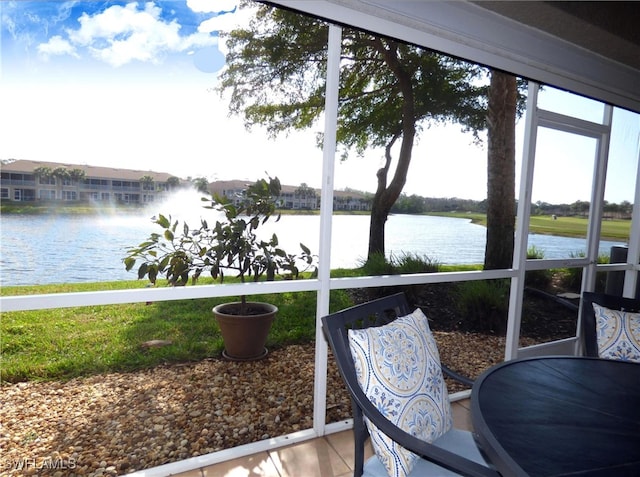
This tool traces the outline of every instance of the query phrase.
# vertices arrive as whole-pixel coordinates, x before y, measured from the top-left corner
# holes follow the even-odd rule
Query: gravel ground
[[[312,427],[314,350],[312,345],[294,345],[273,351],[262,361],[240,363],[213,359],[195,363],[164,366],[133,373],[117,373],[76,379],[65,382],[31,382],[1,387],[0,430],[0,476],[22,475],[83,476],[118,475],[156,466]],[[475,377],[485,368],[502,360],[504,340],[498,337],[450,332],[435,332],[443,361],[459,372]],[[350,417],[350,402],[335,366],[330,362],[328,382],[328,423]],[[450,383],[450,393],[461,389]]]

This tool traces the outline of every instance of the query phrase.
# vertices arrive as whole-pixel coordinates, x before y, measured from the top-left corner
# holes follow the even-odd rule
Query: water
[[[126,255],[126,249],[142,242],[153,232],[161,229],[151,222],[151,212],[138,216],[20,216],[6,215],[0,217],[0,284],[5,285],[25,285],[55,283],[130,280],[137,278],[135,271],[126,272],[122,260]],[[386,252],[399,256],[404,252],[417,253],[446,264],[483,263],[486,229],[465,219],[426,216],[394,215],[388,218],[386,233]],[[358,266],[367,255],[369,217],[357,215],[334,216],[331,255],[331,268]],[[318,252],[320,217],[311,215],[293,216],[285,215],[278,223],[270,222],[266,223],[265,234],[276,232],[284,249],[290,253],[298,253],[300,241],[310,248],[314,254]],[[531,235],[528,243],[545,252],[545,259],[564,258],[586,250],[585,239],[538,235]],[[612,245],[625,245],[618,242],[601,242],[601,252],[608,253]],[[189,219],[191,225],[197,225],[199,211]]]

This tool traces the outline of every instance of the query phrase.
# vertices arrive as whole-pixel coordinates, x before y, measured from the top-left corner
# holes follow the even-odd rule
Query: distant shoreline
[[[86,216],[99,215],[103,216],[129,214],[139,214],[148,211],[150,216],[156,214],[156,210],[150,210],[153,204],[140,205],[136,204],[120,204],[106,207],[83,203],[79,204],[70,204],[48,203],[31,204],[10,202],[0,202],[0,215],[59,215]],[[530,233],[571,237],[586,237],[588,218],[544,215],[531,216]],[[601,240],[622,241],[628,242],[630,231],[631,221],[623,219],[603,220],[601,235]],[[486,227],[487,223],[486,214],[471,212],[431,212],[420,215],[438,216],[467,219],[476,224]],[[278,213],[285,215],[320,215],[320,210],[302,209],[279,209]],[[333,215],[370,215],[370,211],[341,211],[333,211]]]
[[[137,214],[143,213],[153,208],[155,204],[121,204],[104,206],[84,203],[80,204],[42,203],[33,204],[21,202],[0,202],[0,214],[15,215],[75,215],[79,216],[106,215]],[[321,210],[303,209],[278,209],[278,213],[285,215],[319,215]],[[339,210],[332,212],[336,215],[370,215],[370,211],[349,211]],[[158,212],[156,211],[151,212],[152,215]]]

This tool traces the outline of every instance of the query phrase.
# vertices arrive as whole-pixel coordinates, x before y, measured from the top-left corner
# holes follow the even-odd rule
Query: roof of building
[[[87,177],[105,179],[115,179],[135,181],[139,180],[144,176],[151,176],[157,182],[165,182],[171,177],[176,177],[171,174],[164,172],[148,171],[87,165],[72,164],[42,161],[20,160],[11,161],[0,164],[1,171],[25,173],[31,173],[40,167],[47,167],[53,170],[59,167],[65,168],[69,170],[80,169],[84,171]],[[222,193],[223,190],[243,190],[253,182],[249,180],[222,180],[209,183],[210,192]],[[359,199],[367,197],[364,193],[353,191],[344,191],[334,190],[334,197]],[[283,185],[282,186],[282,193],[293,193],[301,186]],[[321,194],[321,189],[314,189],[319,198]]]
[[[211,192],[222,193],[223,190],[242,190],[252,183],[252,181],[246,180],[221,180],[212,182],[208,185]],[[334,190],[334,197],[338,197],[345,198],[350,197],[356,199],[367,197],[364,193],[352,191],[342,191]],[[293,193],[301,186],[294,186],[281,184],[281,193]],[[314,189],[319,198],[321,194],[321,189]]]
[[[54,169],[61,167],[68,169],[68,170],[79,169],[84,171],[87,177],[109,179],[119,179],[135,181],[139,180],[144,176],[149,176],[158,182],[164,182],[175,175],[164,172],[146,171],[131,169],[115,168],[87,165],[71,164],[41,161],[21,160],[16,160],[12,162],[2,163],[0,169],[3,171],[29,173],[40,167],[47,167]]]

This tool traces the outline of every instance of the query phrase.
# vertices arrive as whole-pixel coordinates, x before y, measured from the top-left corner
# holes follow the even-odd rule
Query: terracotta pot
[[[271,325],[278,310],[276,306],[267,303],[253,302],[247,302],[251,314],[245,315],[240,315],[236,312],[241,303],[235,302],[218,305],[212,310],[220,328],[225,347],[223,356],[232,360],[256,360],[265,357],[268,351],[265,346]]]

